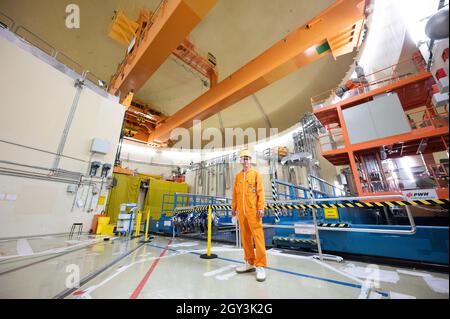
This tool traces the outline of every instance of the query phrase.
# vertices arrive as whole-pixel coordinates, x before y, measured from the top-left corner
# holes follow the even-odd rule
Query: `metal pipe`
[[[7,144],[8,144],[21,147],[32,150],[34,150],[45,153],[53,155],[57,155],[57,153],[40,149],[33,147],[27,146],[25,145],[12,142],[3,140],[0,140],[0,142]],[[62,155],[59,156],[87,163],[87,161],[73,157],[60,154]]]
[[[313,220],[314,222],[314,227],[316,239],[319,255],[320,260],[323,261],[322,250],[321,246],[320,239],[317,222],[316,215],[316,209],[312,209]]]
[[[72,105],[69,112],[60,142],[58,146],[57,153],[53,166],[53,170],[57,169],[59,165],[60,157],[64,149],[68,134],[77,108],[82,89],[83,89],[84,84],[82,80],[77,79],[75,82],[75,86],[77,89]]]
[[[416,230],[415,224],[411,226],[411,230],[387,230],[389,229],[383,230],[379,229],[359,228],[341,228],[325,227],[317,226],[318,231],[319,230],[332,231],[355,232],[381,233],[387,234],[410,235],[415,234]],[[266,228],[273,228],[290,229],[301,228],[305,225],[282,225],[262,224]]]
[[[373,196],[353,197],[346,197],[326,198],[322,198],[314,199],[314,201],[318,202],[339,201],[343,201],[348,200],[346,201],[357,200],[378,199],[394,198],[398,198],[403,200],[403,196],[401,195],[393,195],[387,196],[382,195],[378,196]],[[306,201],[303,199],[299,199],[295,200],[280,200],[276,202],[282,204],[287,203],[297,203],[306,204]],[[273,203],[275,202],[271,201],[267,201]]]
[[[59,182],[69,184],[73,184],[77,181],[71,180],[54,177],[49,176],[45,174],[41,174],[37,173],[36,174],[24,172],[22,171],[11,171],[11,169],[4,170],[4,169],[0,167],[0,175],[19,177],[32,179],[39,180],[44,180],[54,182]]]

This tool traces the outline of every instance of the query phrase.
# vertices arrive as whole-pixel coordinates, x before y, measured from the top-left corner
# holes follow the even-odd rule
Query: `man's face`
[[[242,164],[244,169],[247,170],[249,169],[251,164],[250,159],[250,157],[244,156],[242,158],[241,156],[240,162],[241,160],[241,164]]]

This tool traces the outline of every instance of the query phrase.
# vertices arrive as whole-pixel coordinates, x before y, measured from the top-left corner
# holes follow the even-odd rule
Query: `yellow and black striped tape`
[[[313,244],[317,244],[317,241],[312,239],[302,239],[298,238],[282,237],[278,237],[277,236],[273,237],[273,240],[284,241],[286,241],[296,243],[302,243]]]
[[[342,223],[319,223],[318,226],[321,227],[331,227],[344,228],[348,228],[349,226],[348,224]]]
[[[449,201],[448,199],[429,199],[425,200],[419,200],[397,201],[387,201],[367,202],[355,201],[351,202],[345,201],[335,204],[324,204],[320,203],[314,204],[268,204],[265,208],[269,210],[284,209],[295,209],[318,208],[343,208],[347,207],[354,208],[356,207],[361,208],[392,207],[397,206],[410,206],[433,205],[439,205],[443,206],[448,205]],[[177,213],[183,213],[204,211],[208,209],[208,205],[203,205],[187,209],[179,208],[177,209]],[[231,209],[231,205],[211,205],[212,209],[220,210]]]

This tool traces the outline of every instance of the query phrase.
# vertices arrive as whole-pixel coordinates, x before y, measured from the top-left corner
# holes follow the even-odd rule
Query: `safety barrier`
[[[384,207],[407,206],[432,205],[439,205],[443,206],[448,205],[449,201],[448,199],[439,199],[417,200],[399,200],[366,202],[358,201],[343,201],[343,198],[327,198],[326,201],[342,201],[344,202],[333,204],[323,204],[319,203],[309,204],[305,204],[301,203],[297,204],[266,204],[265,210],[288,209],[292,209],[335,208],[342,208],[346,207],[355,208],[369,208]],[[201,212],[206,210],[209,206],[213,209],[219,209],[223,210],[227,209],[231,209],[231,205],[201,205],[202,206],[188,207],[184,207],[177,209],[177,213]],[[317,199],[313,201],[318,201],[321,199]]]
[[[339,262],[343,259],[339,256],[327,255],[322,254],[322,250],[320,240],[319,230],[357,232],[390,234],[403,235],[413,235],[416,231],[416,226],[410,210],[410,206],[433,205],[448,206],[449,201],[448,198],[442,199],[412,200],[403,200],[402,196],[398,195],[393,195],[389,196],[355,197],[310,199],[310,204],[304,201],[294,200],[289,203],[281,202],[280,201],[267,204],[265,210],[284,209],[311,209],[313,218],[313,224],[307,226],[314,228],[315,239],[310,239],[294,238],[277,236],[273,237],[274,240],[287,241],[295,243],[312,244],[316,244],[318,249],[318,254],[314,258],[334,260]],[[337,208],[341,207],[360,208],[396,207],[395,206],[405,207],[411,228],[407,230],[383,229],[359,228],[352,228],[349,224],[343,223],[317,223],[316,213],[316,209],[321,208]],[[202,212],[208,209],[208,247],[211,247],[211,236],[212,224],[210,221],[212,211],[216,209],[231,209],[231,205],[198,205],[200,206],[182,207],[175,209],[174,215],[181,213]],[[293,224],[295,225],[262,224],[266,228],[289,228],[293,229],[305,227],[305,225]],[[322,202],[332,202],[340,202],[335,204],[331,203],[326,204]],[[370,199],[377,199],[377,201],[363,201]],[[384,201],[380,199],[389,199]]]
[[[317,242],[316,240],[306,239],[294,238],[286,237],[282,237],[276,236],[273,238],[274,240],[287,241],[295,243],[302,243],[313,244],[317,244]]]
[[[344,228],[349,227],[349,224],[343,223],[337,223],[339,224],[333,223],[319,223],[319,227],[335,227]]]

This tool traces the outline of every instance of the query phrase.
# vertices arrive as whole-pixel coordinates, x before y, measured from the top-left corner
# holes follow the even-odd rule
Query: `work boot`
[[[248,262],[244,262],[246,263],[242,266],[236,267],[236,269],[235,269],[237,273],[242,273],[251,272],[255,271],[255,266],[248,263]]]
[[[264,281],[266,279],[266,275],[264,267],[257,267],[256,270],[256,280],[260,282]]]

